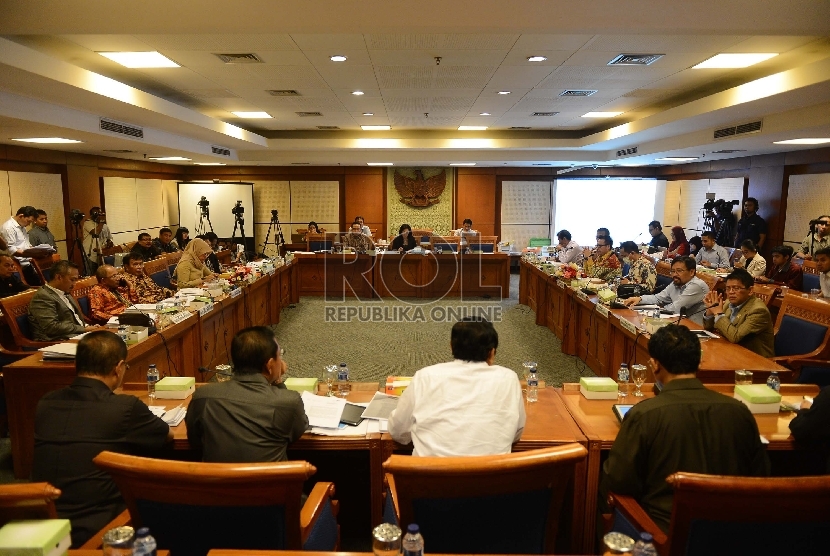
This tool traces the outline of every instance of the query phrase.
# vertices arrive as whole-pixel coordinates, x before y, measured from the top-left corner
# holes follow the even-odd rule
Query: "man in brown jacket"
[[[736,269],[726,277],[726,294],[728,302],[724,303],[721,295],[712,289],[703,300],[708,308],[704,316],[704,325],[707,330],[714,330],[732,343],[736,343],[764,357],[774,357],[774,338],[772,318],[766,304],[760,299],[752,295],[753,278],[745,269]]]

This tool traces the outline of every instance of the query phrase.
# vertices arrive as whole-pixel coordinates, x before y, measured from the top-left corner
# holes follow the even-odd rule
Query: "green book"
[[[156,384],[156,391],[179,391],[188,390],[191,388],[195,387],[195,377],[169,377],[169,376],[159,380]]]
[[[754,404],[778,404],[781,400],[781,395],[774,390],[763,384],[755,384],[751,385],[735,385],[735,394],[747,402]]]
[[[70,529],[71,531],[70,521],[65,519],[13,521],[0,528],[0,554],[7,556],[57,556],[66,554],[71,544]]]
[[[292,377],[285,379],[284,383],[287,389],[299,392],[307,391],[313,394],[316,393],[318,378],[298,378]]]
[[[590,392],[617,392],[618,388],[616,381],[609,377],[580,377],[580,387]]]

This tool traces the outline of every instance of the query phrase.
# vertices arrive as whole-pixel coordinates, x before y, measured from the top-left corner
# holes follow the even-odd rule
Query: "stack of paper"
[[[362,416],[365,419],[388,420],[389,416],[396,407],[399,399],[398,397],[376,392],[373,398],[364,412]]]
[[[186,415],[186,409],[180,405],[169,410],[167,410],[164,406],[152,405],[148,407],[153,414],[161,419],[170,426],[174,427],[181,423]]]
[[[41,348],[37,351],[43,352],[43,360],[74,360],[76,355],[77,343],[60,343],[55,345]]]
[[[309,421],[309,425],[313,427],[319,427],[331,429],[337,429],[340,424],[340,420],[346,403],[345,399],[336,397],[320,396],[315,395],[305,390],[301,395],[305,411]]]

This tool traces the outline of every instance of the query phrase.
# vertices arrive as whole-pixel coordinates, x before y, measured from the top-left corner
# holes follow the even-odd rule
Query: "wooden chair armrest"
[[[387,488],[392,497],[393,508],[397,519],[400,524],[400,512],[398,504],[398,500],[394,478],[392,475],[388,473],[384,475],[384,484],[385,488],[383,494],[385,497],[387,493]]]
[[[59,341],[37,341],[20,338],[19,341],[21,347],[39,348],[52,346],[61,342]],[[31,355],[31,352],[28,354]]]
[[[663,532],[632,496],[609,493],[609,505],[618,511],[635,527],[642,532],[649,532],[653,537],[655,546],[660,554],[665,554],[668,539],[667,535]]]
[[[327,499],[331,499],[332,509],[332,513],[337,516],[339,509],[339,502],[333,499],[335,492],[335,487],[333,482],[317,482],[313,488],[301,510],[300,517],[300,524],[302,535],[302,543],[306,542],[324,506]]]
[[[124,510],[124,511],[107,524],[79,548],[86,550],[101,550],[103,547],[103,535],[109,530],[113,528],[130,525],[131,523],[131,517],[128,510]]]

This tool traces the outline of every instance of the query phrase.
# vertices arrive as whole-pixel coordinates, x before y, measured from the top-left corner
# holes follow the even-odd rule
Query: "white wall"
[[[789,181],[784,238],[786,243],[795,244],[796,248],[809,233],[809,221],[825,214],[830,214],[830,174],[813,174],[811,175],[793,175],[789,177]]]

